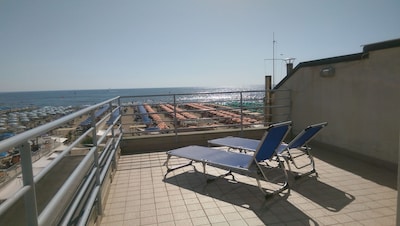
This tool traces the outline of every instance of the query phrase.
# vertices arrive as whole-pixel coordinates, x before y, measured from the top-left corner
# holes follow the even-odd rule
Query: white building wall
[[[371,157],[397,164],[399,146],[400,104],[400,47],[391,48],[372,51],[358,60],[345,61],[323,65],[299,67],[278,89],[291,89],[292,104],[291,109],[291,118],[293,122],[293,134],[297,133],[310,124],[326,121],[330,124],[315,138],[320,142]],[[327,77],[321,77],[320,70],[329,67],[333,67],[335,71],[333,76]]]

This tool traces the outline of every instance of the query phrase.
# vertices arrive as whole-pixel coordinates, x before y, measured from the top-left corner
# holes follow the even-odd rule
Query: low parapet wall
[[[173,149],[190,145],[197,145],[208,146],[207,141],[213,139],[229,136],[238,136],[253,139],[261,139],[267,128],[258,128],[256,129],[247,129],[242,131],[238,130],[228,130],[208,131],[184,133],[178,135],[172,134],[137,136],[124,137],[120,144],[121,151],[121,155],[126,155],[144,153],[166,151]],[[361,155],[348,149],[315,140],[313,140],[311,145],[330,151],[343,154],[343,156],[348,156],[364,160],[372,164],[390,169],[397,169],[397,164],[387,161],[382,160],[378,158],[365,155]],[[289,142],[295,135],[292,130],[286,138],[286,142]]]
[[[261,139],[267,128],[252,128],[254,129],[234,130],[222,130],[212,131],[192,132],[182,133],[178,135],[174,134],[147,135],[143,136],[134,136],[124,137],[120,145],[121,149],[121,154],[124,155],[148,152],[162,151],[166,151],[172,149],[190,145],[201,145],[206,146],[208,145],[207,141],[212,139],[229,136],[237,136],[254,139]]]

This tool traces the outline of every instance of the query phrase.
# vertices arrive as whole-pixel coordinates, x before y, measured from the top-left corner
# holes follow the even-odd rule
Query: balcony
[[[0,142],[1,149],[18,149],[21,154],[20,170],[22,175],[8,177],[14,180],[20,179],[20,188],[0,205],[0,224],[37,225],[236,225],[396,225],[397,194],[396,173],[390,168],[381,167],[379,162],[370,161],[347,154],[331,145],[315,142],[310,145],[315,158],[318,177],[311,176],[297,180],[290,176],[290,190],[268,199],[264,198],[253,178],[235,174],[236,180],[220,179],[208,184],[203,175],[189,167],[170,172],[164,179],[166,152],[170,149],[191,144],[206,145],[208,139],[230,135],[259,138],[268,124],[290,118],[290,92],[274,93],[271,97],[288,104],[274,105],[273,101],[266,100],[263,95],[247,95],[253,92],[238,92],[233,95],[225,93],[207,94],[207,98],[199,98],[192,94],[174,94],[162,96],[162,100],[157,102],[147,101],[156,96],[117,97],[87,108]],[[54,157],[47,167],[39,170],[32,161],[32,152],[27,144],[32,139],[59,128],[70,120],[89,119],[81,123],[76,137]],[[213,111],[237,112],[239,121],[232,120],[233,116],[217,114]],[[208,166],[206,174],[219,175],[224,171]],[[179,118],[178,114],[186,115],[198,115],[197,119]],[[90,136],[92,142],[83,147],[81,142]],[[209,108],[189,107],[193,102]],[[167,127],[162,126],[154,115],[158,115]],[[250,123],[246,123],[246,118],[255,119]],[[244,105],[249,102],[262,104]],[[149,111],[145,103],[155,111]],[[235,96],[228,100],[222,98]],[[169,108],[160,107],[169,104]]]
[[[319,177],[312,176],[295,181],[292,177],[290,181],[290,191],[267,200],[258,189],[255,179],[235,174],[237,182],[221,179],[207,184],[202,174],[195,172],[189,167],[171,172],[165,180],[166,167],[162,165],[166,159],[166,155],[164,151],[121,156],[105,207],[101,225],[233,225],[396,225],[396,205],[397,201],[396,180],[396,175],[393,171],[370,164],[360,160],[338,154],[322,145],[312,145]],[[215,168],[207,167],[208,174],[217,175],[223,173]]]

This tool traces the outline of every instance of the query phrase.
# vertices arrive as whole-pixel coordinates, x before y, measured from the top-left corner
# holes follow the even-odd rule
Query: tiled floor
[[[225,179],[220,179],[207,184],[203,174],[194,171],[191,166],[171,172],[164,178],[166,168],[163,164],[167,158],[165,152],[147,153],[120,157],[118,170],[113,180],[101,224],[113,226],[122,225],[180,225],[184,226],[195,225],[327,225],[395,225],[397,197],[395,172],[347,157],[334,154],[330,151],[314,148],[316,167],[320,177],[311,176],[296,180],[289,174],[291,189],[282,193],[278,196],[266,200],[258,188],[255,178],[235,174],[236,182]],[[224,171],[211,167],[207,167],[207,173],[216,175]],[[198,170],[202,169],[201,165],[195,165]],[[262,183],[267,187],[272,184]]]

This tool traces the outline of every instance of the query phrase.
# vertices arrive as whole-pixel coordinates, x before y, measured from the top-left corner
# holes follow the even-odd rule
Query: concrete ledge
[[[126,155],[142,153],[165,151],[190,145],[197,145],[208,146],[207,141],[212,139],[229,136],[236,136],[254,139],[261,139],[267,128],[255,128],[253,129],[245,129],[242,131],[239,129],[192,132],[182,133],[178,135],[172,134],[151,135],[141,136],[134,136],[124,137],[121,142],[120,149],[121,147],[121,155]],[[371,164],[379,166],[391,170],[397,170],[397,164],[375,158],[352,151],[331,145],[313,141],[311,146],[315,145],[323,149],[343,155],[344,159],[347,156],[361,160]],[[293,134],[289,134],[287,138],[289,140],[293,138]],[[315,156],[319,154],[313,152]]]
[[[201,145],[206,146],[208,145],[207,141],[212,139],[229,136],[237,136],[254,139],[261,139],[267,128],[253,128],[251,129],[246,129],[242,130],[238,129],[226,130],[220,130],[208,131],[194,132],[180,133],[179,135],[171,134],[152,135],[124,137],[121,142],[120,146],[122,155],[126,155],[140,153],[149,152],[164,151],[181,147],[191,145]]]

